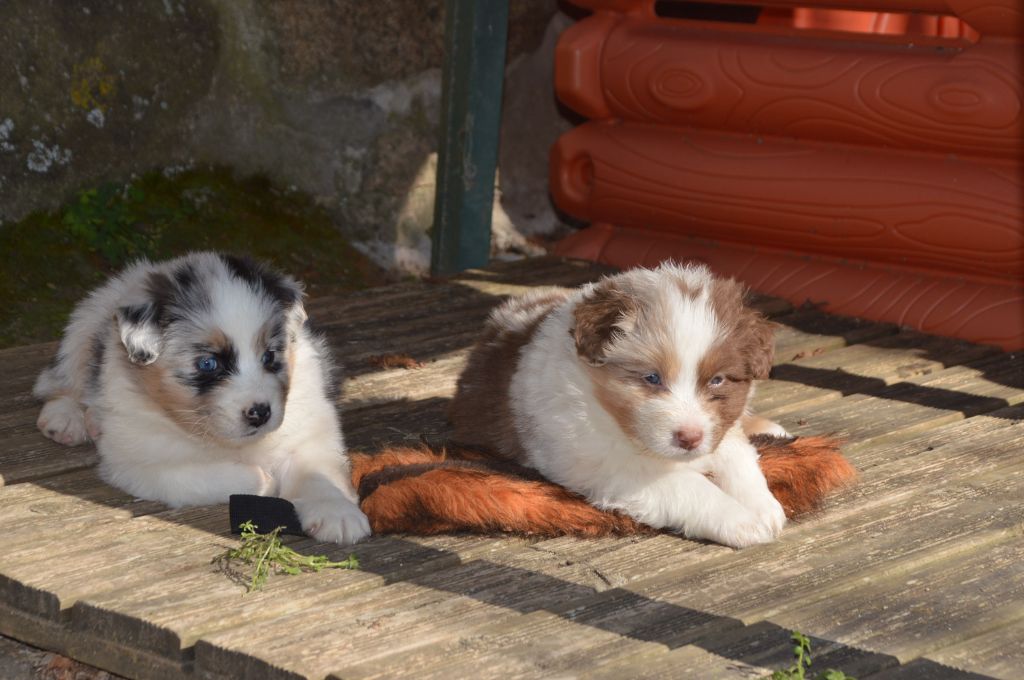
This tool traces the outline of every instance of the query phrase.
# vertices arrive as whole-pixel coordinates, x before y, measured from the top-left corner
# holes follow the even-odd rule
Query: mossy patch
[[[285,190],[258,176],[239,178],[226,168],[203,168],[175,172],[151,172],[126,185],[110,183],[79,192],[57,212],[35,213],[18,222],[0,225],[0,348],[57,339],[74,304],[109,275],[136,258],[164,259],[193,250],[210,249],[252,255],[272,262],[304,281],[311,297],[356,290],[382,282],[385,276],[341,236],[328,213],[302,193]]]

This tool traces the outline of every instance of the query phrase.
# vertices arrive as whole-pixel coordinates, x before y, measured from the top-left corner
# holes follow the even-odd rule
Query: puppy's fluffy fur
[[[324,342],[307,328],[300,283],[251,260],[210,253],[196,253],[162,263],[139,262],[91,293],[73,312],[54,364],[40,374],[33,393],[45,403],[37,423],[44,435],[69,446],[93,439],[101,456],[100,473],[108,482],[139,497],[178,506],[225,502],[232,493],[279,495],[294,502],[304,529],[317,540],[351,543],[369,534],[369,522],[358,508],[337,413],[331,399],[330,356]]]
[[[636,269],[571,292],[547,288],[508,302],[493,312],[460,380],[450,413],[459,443],[483,448],[533,468],[603,509],[620,511],[645,524],[737,547],[772,541],[786,522],[785,511],[769,490],[743,423],[748,421],[750,431],[784,435],[776,424],[744,415],[753,380],[767,378],[773,355],[772,324],[743,304],[744,290],[737,281],[715,279],[705,267],[666,264],[654,270]]]

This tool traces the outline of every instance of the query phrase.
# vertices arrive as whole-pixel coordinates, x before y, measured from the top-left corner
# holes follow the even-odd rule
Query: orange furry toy
[[[588,537],[655,533],[655,530],[619,513],[602,511],[570,491],[541,477],[536,471],[505,461],[491,459],[469,449],[451,448],[437,452],[424,448],[390,448],[373,455],[351,453],[352,479],[375,534],[400,533],[423,535],[455,532],[506,533],[544,537],[567,536]],[[827,493],[852,481],[857,473],[840,453],[836,441],[822,436],[779,439],[768,436],[756,436],[751,439],[760,452],[760,464],[771,490],[791,518],[818,508]]]

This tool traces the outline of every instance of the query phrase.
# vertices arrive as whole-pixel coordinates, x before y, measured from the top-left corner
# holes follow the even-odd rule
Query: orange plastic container
[[[927,331],[998,344],[1009,349],[1024,348],[1024,134],[1020,36],[1021,4],[1015,0],[829,0],[822,2],[769,1],[756,26],[659,17],[663,3],[650,0],[591,0],[577,3],[595,11],[563,34],[556,55],[556,90],[563,102],[593,120],[562,136],[551,152],[551,191],[558,207],[595,225],[560,243],[559,252],[625,266],[674,259],[700,259],[764,292],[802,303],[810,299],[831,311],[906,324]],[[887,13],[864,12],[884,3]]]

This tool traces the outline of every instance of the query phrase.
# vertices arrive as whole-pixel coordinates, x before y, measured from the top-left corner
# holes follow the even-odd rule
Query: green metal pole
[[[489,260],[493,195],[499,136],[508,21],[508,0],[446,0],[446,51],[444,64],[440,137],[432,243],[431,268],[434,275],[444,275],[487,264]]]

